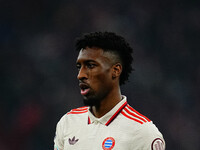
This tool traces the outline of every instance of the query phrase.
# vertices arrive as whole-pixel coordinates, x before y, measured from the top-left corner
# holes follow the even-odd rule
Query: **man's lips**
[[[81,95],[87,95],[89,93],[90,89],[89,85],[85,83],[79,83],[79,86],[81,90]]]
[[[90,89],[81,89],[81,95],[87,95]]]

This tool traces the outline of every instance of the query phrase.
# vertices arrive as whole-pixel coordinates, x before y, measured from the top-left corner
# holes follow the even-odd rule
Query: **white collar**
[[[88,124],[92,124],[96,122],[101,122],[99,123],[103,124],[107,126],[114,120],[123,109],[127,104],[127,100],[126,96],[122,96],[122,100],[110,110],[110,111],[100,118],[96,118],[91,112],[89,108],[88,113]]]

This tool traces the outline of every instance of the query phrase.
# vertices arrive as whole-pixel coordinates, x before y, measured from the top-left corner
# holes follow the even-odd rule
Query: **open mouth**
[[[80,83],[79,86],[81,90],[81,95],[87,95],[88,94],[90,89],[88,85],[84,83]]]

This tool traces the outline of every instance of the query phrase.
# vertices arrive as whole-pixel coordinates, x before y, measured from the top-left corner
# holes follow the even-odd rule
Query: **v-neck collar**
[[[88,124],[98,123],[98,122],[107,126],[114,120],[123,109],[127,104],[126,96],[122,96],[122,100],[113,108],[110,111],[100,118],[96,118],[91,112],[89,108],[88,112]]]

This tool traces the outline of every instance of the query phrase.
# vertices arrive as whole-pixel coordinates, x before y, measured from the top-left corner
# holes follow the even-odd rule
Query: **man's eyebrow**
[[[96,61],[94,60],[87,60],[84,62],[88,63],[91,62],[95,62],[96,64]]]
[[[89,63],[93,62],[94,63],[98,63],[94,60],[90,59],[88,60],[84,60],[83,63]],[[80,64],[82,62],[77,61],[76,64]]]
[[[97,61],[90,59],[86,59],[88,60],[83,60],[83,64],[84,63],[96,62]],[[79,63],[78,61],[77,63]]]

